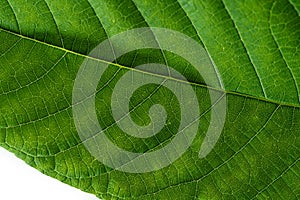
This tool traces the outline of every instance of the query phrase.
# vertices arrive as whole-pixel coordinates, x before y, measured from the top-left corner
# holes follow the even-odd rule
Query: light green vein
[[[290,103],[268,99],[263,97],[258,97],[242,93],[224,90],[222,89],[216,88],[202,84],[197,83],[193,82],[190,82],[182,80],[176,78],[148,72],[141,70],[121,65],[96,58],[92,57],[79,53],[60,47],[35,39],[7,30],[3,28],[0,28],[0,31],[2,31],[15,36],[41,44],[46,46],[64,51],[77,56],[82,57],[93,60],[112,65],[117,66],[117,67],[129,70],[133,70],[133,71],[159,77],[183,83],[189,84],[200,87],[209,89],[215,91],[223,92],[229,94],[245,97],[271,103],[276,104],[283,106],[286,106],[300,108],[299,104]]]

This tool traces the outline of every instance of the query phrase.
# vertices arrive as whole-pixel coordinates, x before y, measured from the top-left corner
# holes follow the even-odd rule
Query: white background
[[[77,189],[63,183],[55,179],[49,177],[43,174],[37,170],[31,167],[21,160],[16,157],[11,153],[4,149],[0,147],[0,199],[7,200],[21,200],[19,199],[28,200],[93,200],[100,200],[93,195],[85,193]]]

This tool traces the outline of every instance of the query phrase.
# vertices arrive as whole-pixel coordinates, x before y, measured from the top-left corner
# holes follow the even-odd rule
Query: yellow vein
[[[129,67],[113,63],[86,55],[76,52],[60,47],[51,44],[19,34],[5,29],[0,27],[0,32],[2,31],[15,36],[34,42],[66,52],[72,54],[89,59],[108,64],[116,66],[123,69],[132,70],[136,72],[167,79],[187,84],[189,84],[200,87],[205,88],[216,91],[223,92],[227,94],[230,94],[244,97],[254,99],[271,103],[279,105],[284,106],[299,108],[300,108],[299,104],[283,102],[265,98],[266,97],[260,97],[247,94],[233,91],[229,91],[222,89],[216,88],[206,85],[198,83],[182,80],[172,77],[162,75],[144,71],[139,69]]]

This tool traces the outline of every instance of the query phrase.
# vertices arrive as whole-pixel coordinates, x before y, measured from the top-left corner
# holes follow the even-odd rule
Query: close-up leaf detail
[[[104,200],[113,199],[137,200],[170,199],[188,200],[193,199],[300,199],[300,13],[300,0],[294,0],[91,0],[0,0],[0,146],[11,152],[31,166],[49,176],[86,192],[91,193]],[[156,135],[145,138],[139,138],[129,134],[119,127],[113,115],[113,93],[118,82],[128,73],[148,79],[163,78],[179,85],[189,85],[197,98],[185,100],[199,105],[199,119],[194,140],[184,153],[171,164],[160,169],[143,173],[131,173],[112,168],[99,160],[87,149],[78,132],[74,119],[74,105],[73,96],[75,81],[84,62],[93,62],[101,68],[105,63],[109,65],[99,79],[95,96],[95,112],[103,133],[118,147],[130,152],[144,153],[154,151],[171,143],[180,127],[182,102],[165,86],[154,84],[146,84],[134,91],[127,105],[131,119],[139,126],[147,126],[152,119],[149,115],[152,106],[160,104],[166,113],[165,125]],[[222,88],[205,82],[204,72],[196,70],[195,66],[183,57],[167,50],[146,48],[129,52],[111,61],[91,53],[100,43],[116,35],[129,30],[146,27],[163,28],[181,33],[192,39],[205,50],[222,83]],[[198,155],[210,125],[214,106],[210,100],[211,92],[226,100],[226,117],[219,137],[213,149],[204,158]],[[166,75],[158,72],[144,70],[137,67],[149,63],[166,64],[182,75],[185,80],[171,74]],[[134,44],[138,42],[130,39],[128,43]],[[122,85],[126,89],[131,85]]]

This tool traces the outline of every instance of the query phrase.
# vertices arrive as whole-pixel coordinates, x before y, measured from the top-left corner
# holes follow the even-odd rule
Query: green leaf
[[[0,3],[0,145],[45,174],[104,199],[297,199],[300,195],[300,139],[299,135],[300,125],[300,0],[252,0],[248,1],[228,0],[180,0],[150,1],[125,0],[48,0],[36,1],[7,0]],[[117,124],[112,112],[111,103],[114,88],[118,82],[126,73],[139,74],[152,78],[159,77],[168,78],[180,85],[187,83],[176,77],[166,77],[162,74],[133,69],[139,65],[151,62],[169,65],[182,74],[191,85],[196,95],[199,106],[199,117],[198,132],[192,144],[182,156],[170,165],[155,171],[144,173],[126,173],[101,163],[87,149],[75,126],[72,99],[74,84],[81,65],[86,61],[95,63],[100,67],[107,62],[97,57],[91,57],[90,53],[98,44],[121,32],[142,27],[159,27],[177,31],[193,39],[201,46],[205,48],[220,74],[224,86],[222,90],[204,82],[204,78],[191,63],[170,51],[147,49],[130,52],[119,58],[106,69],[97,87],[96,110],[98,121],[108,138],[118,146],[128,151],[144,153],[155,150],[170,143],[175,136],[180,122],[181,102],[165,87],[149,84],[138,89],[130,99],[130,116],[137,125],[146,126],[152,121],[147,112],[155,104],[161,104],[168,114],[165,126],[157,135],[149,138],[139,138],[126,134]],[[210,90],[217,94],[226,94],[227,107],[226,120],[220,137],[212,151],[205,158],[199,158],[199,152],[212,117],[211,106],[209,95]],[[128,41],[134,44],[138,41]]]

